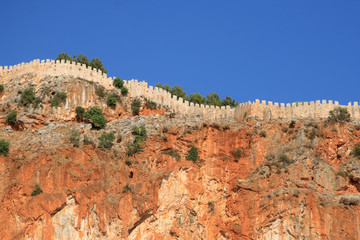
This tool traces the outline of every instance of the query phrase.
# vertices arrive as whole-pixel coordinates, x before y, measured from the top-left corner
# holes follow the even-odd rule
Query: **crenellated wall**
[[[324,100],[320,101],[321,100],[306,102],[296,102],[291,104],[289,103],[286,104],[282,103],[274,103],[270,101],[266,102],[264,100],[260,102],[258,99],[253,102],[249,102],[239,105],[235,110],[235,116],[238,121],[249,115],[255,115],[263,118],[268,120],[280,118],[287,119],[316,118],[325,118],[329,116],[329,111],[333,110],[336,107],[346,107],[350,113],[352,118],[360,119],[360,110],[358,102],[350,103],[349,102],[347,106],[339,105],[338,101],[334,101],[330,100],[328,101]]]
[[[125,86],[129,89],[129,97],[138,97],[143,96],[155,102],[169,107],[173,112],[191,117],[200,117],[209,120],[234,119],[238,121],[243,120],[245,116],[256,115],[268,120],[280,118],[289,119],[312,118],[325,118],[329,115],[329,111],[340,105],[337,101],[324,101],[293,103],[292,104],[276,103],[256,100],[255,102],[240,103],[238,107],[233,109],[228,106],[217,107],[213,106],[195,104],[173,96],[168,92],[160,88],[149,86],[145,81],[139,82],[136,80],[123,81]],[[61,60],[41,60],[37,59],[27,63],[23,63],[13,66],[9,66],[0,67],[0,84],[5,84],[17,77],[27,74],[35,74],[38,76],[52,76],[67,75],[98,83],[108,89],[113,89],[113,81],[114,77],[109,77],[104,73],[99,70],[90,68],[83,64]],[[347,107],[353,118],[360,119],[360,110],[357,102],[341,107]]]

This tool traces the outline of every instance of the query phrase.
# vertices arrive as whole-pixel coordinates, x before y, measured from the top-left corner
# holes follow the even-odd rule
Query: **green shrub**
[[[74,129],[71,129],[70,132],[70,140],[74,147],[79,147],[80,145],[80,134],[81,136],[80,132]]]
[[[83,119],[83,115],[85,111],[85,109],[81,106],[77,106],[75,110],[76,114],[76,118],[78,121],[82,121]]]
[[[289,128],[294,128],[296,123],[294,120],[292,120],[289,125]]]
[[[26,89],[22,92],[21,93],[20,104],[23,106],[27,107],[28,106],[32,103],[35,108],[38,107],[39,103],[41,103],[41,99],[35,96],[34,88],[32,87]]]
[[[197,148],[193,145],[192,145],[186,157],[186,160],[189,160],[195,162],[198,158],[198,148]]]
[[[264,138],[268,137],[267,136],[267,132],[264,130],[263,129],[260,133],[260,136]]]
[[[339,203],[346,205],[358,205],[360,204],[360,200],[356,198],[351,198],[341,197],[339,201]]]
[[[168,155],[172,157],[177,161],[179,162],[181,158],[180,154],[176,151],[172,149],[164,151],[161,153],[164,154]]]
[[[344,123],[350,121],[350,114],[347,109],[348,108],[337,107],[333,110],[329,111],[329,121],[334,123],[335,122]]]
[[[122,192],[122,193],[131,192],[132,192],[132,189],[130,185],[128,184],[126,184],[123,189]]]
[[[0,92],[1,94],[4,90],[4,85],[0,84]]]
[[[102,113],[102,111],[100,108],[96,107],[91,107],[90,109],[86,111],[83,115],[84,118],[88,119],[92,122],[94,126],[99,128],[107,126],[106,125],[106,123],[107,121],[105,117]]]
[[[243,154],[243,152],[241,148],[238,148],[232,151],[231,152],[232,156],[234,157],[235,161],[239,161],[238,160]]]
[[[107,100],[107,105],[110,107],[116,107],[116,102],[117,102],[116,98],[113,94],[109,94],[111,95],[108,95]]]
[[[352,151],[351,152],[352,155],[358,158],[360,158],[360,143],[357,143],[354,147]]]
[[[138,126],[133,126],[132,129],[132,134],[136,135],[140,135],[140,130]]]
[[[155,110],[157,108],[157,104],[154,102],[145,98],[145,103],[146,103],[145,107],[148,109]]]
[[[134,142],[132,143],[128,143],[127,145],[127,149],[126,153],[128,156],[132,156],[139,152],[143,149],[140,145],[139,142],[134,140]]]
[[[136,98],[132,101],[131,106],[132,112],[137,115],[138,113],[139,115],[141,104],[141,103],[140,99]]]
[[[283,166],[287,166],[294,162],[294,161],[289,158],[286,154],[281,154],[279,157],[279,159]]]
[[[103,86],[99,86],[95,88],[95,91],[96,95],[100,97],[101,98],[105,98],[107,94],[106,95],[106,91],[104,87]]]
[[[7,115],[6,122],[9,124],[14,126],[15,124],[16,126],[17,120],[17,112],[18,111],[14,110],[12,111]]]
[[[209,201],[208,204],[208,206],[211,212],[214,212],[214,202],[213,201]]]
[[[38,195],[42,193],[43,193],[43,191],[40,187],[38,183],[37,185],[36,183],[35,188],[32,192],[31,195],[34,196]]]
[[[9,142],[4,139],[0,139],[0,155],[8,156],[7,155],[9,150],[10,142]]]
[[[110,149],[113,145],[113,141],[115,140],[115,136],[114,133],[110,132],[112,133],[104,133],[98,138],[99,140],[99,148],[108,149]]]
[[[126,87],[122,87],[121,90],[121,94],[125,96],[128,94],[128,89]]]
[[[85,135],[83,141],[84,145],[90,145],[90,144],[94,146],[96,145],[86,136]]]
[[[65,104],[66,103],[67,95],[65,92],[57,92],[53,98],[51,99],[50,103],[51,107],[58,107],[62,104]]]
[[[115,78],[113,81],[113,85],[117,88],[121,89],[123,87],[124,83],[122,79],[120,78]]]

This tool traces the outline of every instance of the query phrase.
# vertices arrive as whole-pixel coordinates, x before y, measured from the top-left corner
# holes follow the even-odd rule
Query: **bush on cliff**
[[[126,87],[122,87],[121,90],[121,94],[125,96],[128,94],[128,89]]]
[[[24,92],[20,92],[21,94],[20,103],[21,105],[26,107],[30,105],[31,104],[36,108],[39,104],[40,102],[41,104],[41,99],[35,96],[34,88],[32,87],[25,89]]]
[[[7,115],[6,122],[11,125],[14,126],[16,125],[17,121],[17,112],[18,111],[14,110],[12,111]]]
[[[352,151],[351,152],[352,155],[358,158],[360,158],[360,143],[357,143],[354,147]]]
[[[67,95],[65,92],[57,92],[53,98],[51,99],[50,103],[51,107],[58,107],[62,104],[65,104],[66,103]]]
[[[91,107],[90,109],[86,111],[83,115],[83,117],[90,120],[95,127],[100,128],[105,127],[107,121],[105,117],[102,113],[102,111],[100,108],[96,107]]]
[[[6,141],[5,139],[1,139],[0,142],[0,155],[8,156],[7,155],[9,150],[10,142]]]
[[[74,147],[79,147],[80,145],[80,136],[81,136],[80,132],[75,129],[71,129],[70,132],[70,140]]]
[[[117,99],[116,99],[115,95],[111,94],[109,96],[108,94],[107,100],[107,104],[110,108],[111,107],[115,108],[116,106]]]
[[[106,95],[106,91],[104,87],[103,86],[99,86],[95,88],[95,91],[96,95],[100,97],[101,98],[105,98],[107,94]]]
[[[132,101],[131,106],[132,112],[137,115],[138,114],[139,114],[141,106],[141,102],[140,99],[136,98]]]
[[[348,108],[337,107],[336,108],[330,111],[329,112],[329,116],[328,118],[330,122],[335,123],[335,122],[344,123],[350,121],[350,114],[347,109]]]
[[[120,78],[116,78],[113,80],[113,84],[116,88],[121,89],[123,87],[124,83],[122,79]]]
[[[198,158],[198,148],[197,148],[193,145],[192,145],[186,157],[186,160],[189,160],[195,162]]]
[[[1,94],[4,90],[4,85],[0,84],[0,92]]]
[[[36,183],[35,188],[32,192],[31,195],[34,196],[38,195],[42,193],[43,193],[43,191],[40,187],[38,183],[37,185]]]
[[[100,59],[96,58],[91,59],[91,61],[90,62],[86,55],[82,54],[75,55],[72,57],[70,56],[66,53],[60,53],[56,59],[54,60],[67,60],[71,62],[75,62],[80,63],[93,68],[101,70],[103,73],[107,73],[107,69],[104,68],[103,65],[102,61]]]
[[[75,110],[76,114],[76,118],[78,121],[82,121],[83,119],[83,115],[85,111],[85,109],[81,106],[77,106]]]
[[[99,140],[99,148],[106,149],[110,149],[113,145],[113,141],[115,140],[115,136],[114,133],[110,132],[111,133],[104,133],[98,138]]]

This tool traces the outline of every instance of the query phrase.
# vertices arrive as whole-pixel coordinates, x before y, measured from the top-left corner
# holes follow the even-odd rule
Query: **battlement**
[[[144,97],[159,104],[167,106],[174,112],[191,117],[199,117],[205,119],[214,121],[224,119],[235,119],[241,122],[245,116],[254,115],[261,117],[267,120],[280,118],[287,119],[314,118],[326,118],[331,110],[340,105],[337,101],[332,101],[320,100],[308,102],[284,103],[276,103],[256,100],[253,102],[241,103],[237,108],[231,108],[227,106],[218,107],[192,103],[172,95],[168,92],[160,88],[150,86],[144,81],[132,80],[124,81],[124,86],[128,88],[130,97]],[[35,74],[38,76],[54,76],[67,75],[95,82],[103,86],[107,89],[113,89],[113,81],[114,77],[109,77],[104,73],[99,70],[88,67],[86,65],[64,60],[41,60],[37,59],[27,63],[23,63],[12,66],[8,66],[0,67],[0,84],[5,84],[17,77],[23,76],[25,74]],[[358,102],[340,107],[346,107],[351,114],[352,118],[360,119],[360,112]]]

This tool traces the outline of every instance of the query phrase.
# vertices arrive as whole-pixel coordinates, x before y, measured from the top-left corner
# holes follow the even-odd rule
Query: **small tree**
[[[62,104],[65,104],[66,103],[67,95],[65,92],[57,92],[53,98],[51,99],[50,103],[51,107],[58,107]]]
[[[34,196],[38,195],[42,193],[43,193],[43,191],[40,187],[38,183],[37,185],[36,183],[35,188],[32,192],[31,195]]]
[[[12,111],[7,115],[6,122],[11,125],[15,126],[17,122],[17,112],[18,111],[14,110]]]
[[[113,80],[113,84],[116,88],[121,89],[123,87],[124,83],[122,79],[120,78],[116,78]]]
[[[100,108],[96,107],[91,107],[90,109],[86,111],[83,115],[84,118],[88,119],[92,122],[94,126],[99,128],[107,126],[106,125],[106,123],[107,121],[105,117],[102,113],[102,111]]]
[[[71,129],[70,132],[70,140],[74,147],[79,147],[80,145],[80,134],[81,136],[80,132],[75,129]]]
[[[107,94],[106,95],[106,91],[104,87],[103,86],[99,86],[95,88],[95,92],[97,95],[98,96],[101,98],[105,98]]]
[[[103,66],[103,64],[101,60],[97,58],[93,58],[90,62],[89,65],[90,67],[101,70],[103,73],[107,73],[107,68],[106,70]]]
[[[0,142],[0,155],[8,156],[7,155],[9,150],[10,142],[6,141],[5,139],[1,139]]]
[[[115,138],[115,137],[114,133],[110,132],[112,133],[104,133],[98,138],[99,140],[99,148],[108,149],[109,149],[113,146],[113,142]]]
[[[84,112],[85,112],[85,109],[81,106],[77,106],[75,110],[76,114],[76,118],[78,121],[82,121]]]
[[[348,108],[337,107],[336,108],[330,111],[329,112],[329,120],[334,123],[334,122],[338,122],[343,123],[350,121],[350,114],[347,109]]]
[[[4,90],[4,85],[0,84],[0,92],[1,94]]]
[[[132,112],[137,115],[139,114],[141,106],[141,102],[140,99],[136,98],[132,101],[131,106]]]
[[[198,158],[198,148],[197,148],[193,145],[192,145],[186,157],[186,160],[189,160],[195,162]]]
[[[360,158],[360,143],[357,143],[354,147],[352,151],[351,152],[352,155],[358,158]]]
[[[116,101],[117,101],[115,96],[113,94],[109,94],[111,95],[108,95],[107,100],[107,105],[110,107],[114,107],[115,109],[116,105]]]
[[[122,87],[121,90],[121,94],[125,96],[128,94],[128,89],[126,87]]]
[[[70,56],[66,53],[60,53],[56,59],[54,60],[67,60],[72,62],[72,60],[73,60],[71,56]]]

